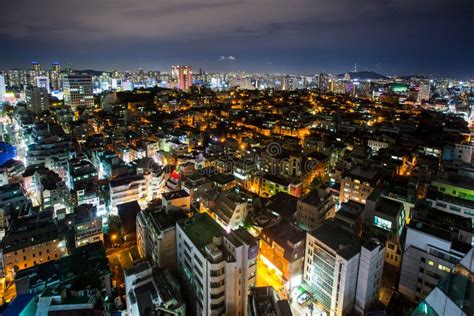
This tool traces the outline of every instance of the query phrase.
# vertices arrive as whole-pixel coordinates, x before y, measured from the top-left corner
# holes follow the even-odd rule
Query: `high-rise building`
[[[176,66],[178,70],[178,88],[181,90],[185,90],[189,89],[192,85],[192,67],[190,66]]]
[[[189,295],[189,303],[195,315],[247,315],[248,298],[250,288],[255,286],[256,266],[258,251],[258,241],[242,228],[228,233],[207,214],[201,213],[192,218],[179,221],[176,226],[178,273],[183,281],[184,289]]]
[[[64,104],[70,107],[73,112],[76,112],[80,108],[92,108],[94,105],[92,78],[90,76],[76,75],[65,75],[63,84],[64,92]]]
[[[365,242],[355,235],[345,230],[340,229],[340,224],[336,221],[329,221],[319,228],[307,234],[303,286],[307,287],[309,291],[328,312],[330,316],[335,315],[364,314],[377,299],[381,283],[385,252],[384,245],[375,240]]]
[[[50,82],[49,77],[45,76],[39,76],[35,78],[35,86],[39,88],[43,88],[47,89],[47,92],[50,93]]]
[[[7,72],[6,77],[6,85],[10,87],[19,87],[24,86],[28,84],[28,78],[29,72],[26,70],[12,69]]]
[[[6,93],[6,89],[5,78],[3,75],[0,75],[0,106],[3,102],[3,99]]]
[[[49,75],[50,83],[53,90],[59,90],[61,85],[61,68],[59,63],[58,62],[54,62],[50,70]]]
[[[171,80],[176,81],[178,80],[179,72],[179,70],[180,66],[172,65],[171,68]]]
[[[39,114],[49,109],[49,97],[47,89],[44,87],[40,87],[26,86],[24,92],[25,90],[25,96],[27,108],[37,114]]]
[[[29,77],[28,84],[32,85],[36,85],[35,84],[36,77],[41,76],[41,66],[39,62],[33,61],[29,73]]]
[[[420,103],[423,101],[428,101],[430,98],[431,86],[429,82],[427,83],[422,83],[419,85],[418,96],[418,103]]]

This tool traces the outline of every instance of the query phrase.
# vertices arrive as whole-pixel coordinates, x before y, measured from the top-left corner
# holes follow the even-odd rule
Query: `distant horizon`
[[[343,75],[347,73],[372,73],[387,77],[388,78],[411,77],[423,76],[427,78],[440,79],[474,80],[474,76],[462,76],[428,73],[387,73],[370,69],[360,68],[356,70],[352,69],[344,71],[325,71],[303,72],[289,72],[267,71],[254,71],[245,69],[221,70],[208,70],[202,67],[197,67],[189,63],[176,63],[174,64],[170,64],[169,67],[160,69],[154,69],[142,67],[128,68],[129,69],[111,68],[107,69],[90,67],[72,67],[72,71],[78,71],[111,72],[115,71],[124,72],[136,72],[141,69],[146,72],[153,71],[163,73],[170,73],[172,65],[187,65],[191,66],[193,70],[193,74],[197,74],[201,70],[208,74],[235,73],[244,72],[253,75],[261,74],[278,75],[314,76],[323,73],[334,75]],[[49,63],[43,63],[37,60],[31,61],[28,67],[22,67],[0,68],[0,71],[17,70],[29,70],[34,61],[41,65],[41,69],[45,71],[50,69],[53,64],[58,63],[61,67],[61,71],[73,65],[69,63],[63,63],[56,60]]]

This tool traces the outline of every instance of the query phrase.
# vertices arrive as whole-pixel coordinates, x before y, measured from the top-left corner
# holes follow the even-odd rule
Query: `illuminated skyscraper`
[[[32,64],[32,66],[29,73],[29,84],[31,85],[35,85],[36,76],[37,77],[41,76],[41,66],[39,62],[33,61]]]
[[[80,108],[90,108],[94,106],[93,90],[92,79],[90,76],[74,75],[65,75],[63,84],[64,92],[64,104],[71,107],[72,112],[76,112]]]
[[[180,66],[172,65],[171,68],[171,80],[176,81],[178,80],[179,72],[179,70]]]
[[[189,89],[192,85],[192,67],[190,66],[176,66],[178,70],[178,88],[181,90],[185,90]]]
[[[59,63],[58,62],[54,62],[50,70],[49,75],[50,83],[53,90],[59,90],[60,88],[60,80],[61,68]]]
[[[0,75],[0,104],[4,103],[3,102],[3,99],[6,93],[5,80],[4,76],[2,75]]]

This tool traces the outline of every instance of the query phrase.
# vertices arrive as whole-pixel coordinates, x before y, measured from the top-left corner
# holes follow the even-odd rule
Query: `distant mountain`
[[[403,80],[418,79],[428,79],[428,77],[424,75],[406,75],[404,76],[397,76],[397,78],[399,78]]]
[[[83,70],[74,70],[74,72],[81,74],[86,74],[92,76],[99,76],[105,71],[99,71],[90,69],[87,69]]]
[[[368,80],[386,79],[389,78],[381,74],[371,71],[358,71],[356,72],[347,72],[347,74],[349,74],[351,78],[351,79]],[[342,78],[344,77],[346,73],[342,74],[337,75],[339,76],[337,77]]]

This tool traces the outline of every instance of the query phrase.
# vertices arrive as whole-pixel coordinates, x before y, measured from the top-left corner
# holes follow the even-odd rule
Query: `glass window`
[[[374,216],[374,225],[379,227],[383,229],[390,230],[391,230],[392,224],[390,221],[384,219],[377,216]]]

